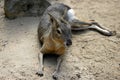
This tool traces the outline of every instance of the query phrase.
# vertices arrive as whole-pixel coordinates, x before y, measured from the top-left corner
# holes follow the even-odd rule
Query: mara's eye
[[[59,34],[61,34],[62,33],[60,29],[58,27],[57,32]]]

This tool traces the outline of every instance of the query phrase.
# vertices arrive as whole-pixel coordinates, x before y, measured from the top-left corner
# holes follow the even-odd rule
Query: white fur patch
[[[76,19],[75,13],[73,9],[69,9],[71,10],[68,10],[67,14],[69,19],[69,21],[73,21],[71,20]]]
[[[109,33],[109,31],[103,29],[95,25],[93,25],[88,28],[93,28],[106,33]]]

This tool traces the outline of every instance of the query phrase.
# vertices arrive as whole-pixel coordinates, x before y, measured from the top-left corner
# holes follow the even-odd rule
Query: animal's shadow
[[[77,31],[72,30],[72,34],[78,35],[83,34],[88,32],[90,30],[75,30]]]
[[[54,70],[57,64],[57,60],[59,56],[54,54],[44,54],[43,59],[45,68],[46,67],[50,67],[48,66],[53,67],[54,67]]]

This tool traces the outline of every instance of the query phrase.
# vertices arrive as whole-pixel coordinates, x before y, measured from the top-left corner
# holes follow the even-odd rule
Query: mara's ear
[[[57,28],[58,28],[58,22],[53,16],[53,14],[52,16],[49,12],[48,14],[50,17],[50,22],[52,23],[52,27]]]
[[[60,18],[61,22],[66,23],[64,24],[68,24],[68,23],[64,18],[66,17],[67,13],[67,8],[65,8],[65,9],[62,16]]]
[[[62,18],[64,19],[67,14],[67,8],[65,8],[63,13]]]

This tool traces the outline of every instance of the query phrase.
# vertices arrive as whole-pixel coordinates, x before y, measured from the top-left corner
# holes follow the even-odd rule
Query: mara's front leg
[[[60,56],[57,60],[57,65],[55,70],[53,74],[53,79],[58,80],[60,68],[62,60],[62,56]]]
[[[43,67],[44,69],[43,64],[43,53],[41,53],[41,50],[39,54],[38,53],[39,65],[39,69],[37,73],[36,74],[41,77],[41,76],[45,75],[43,73]]]

